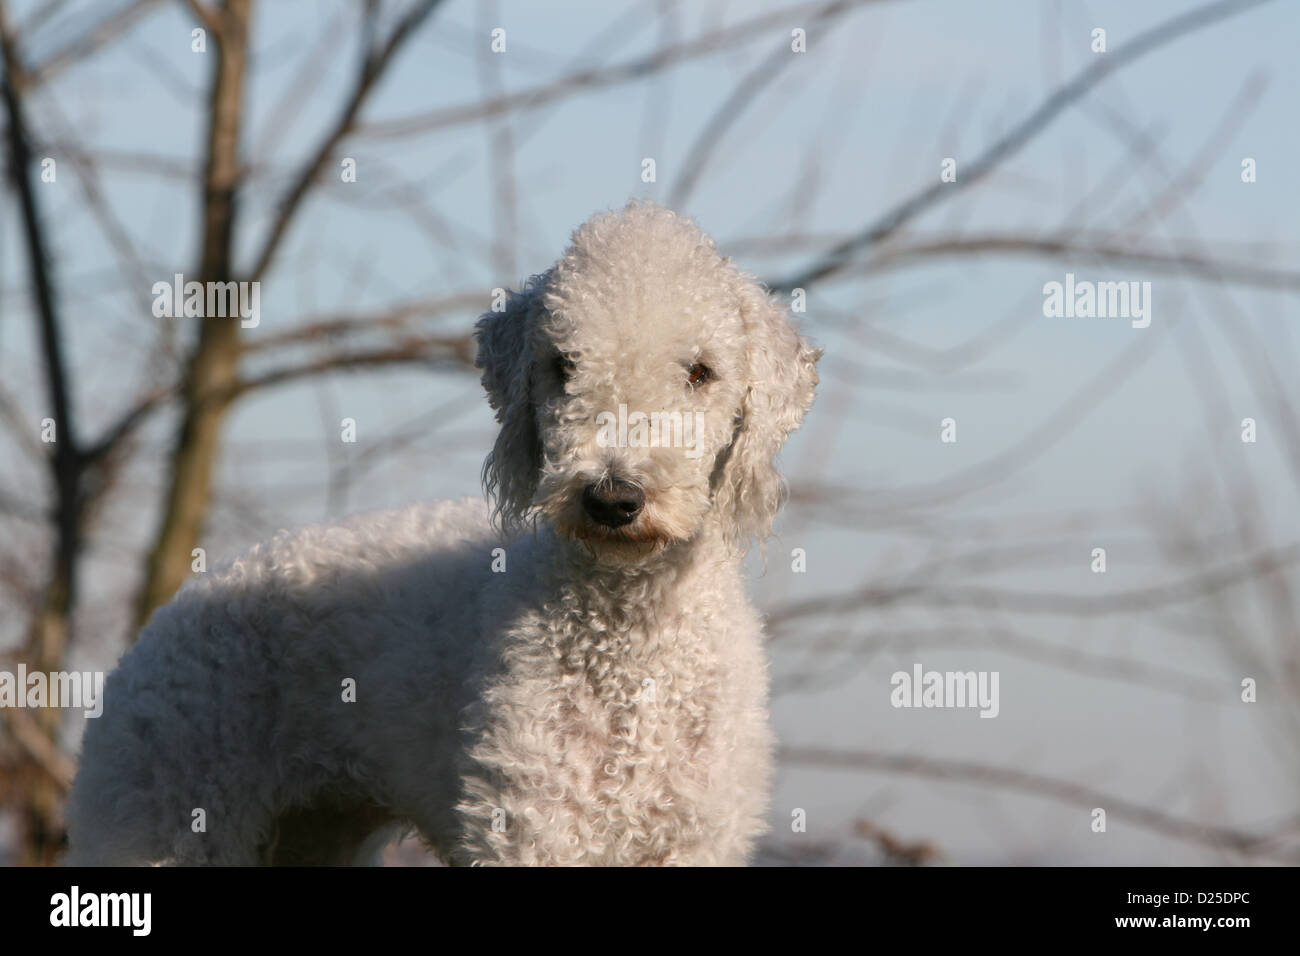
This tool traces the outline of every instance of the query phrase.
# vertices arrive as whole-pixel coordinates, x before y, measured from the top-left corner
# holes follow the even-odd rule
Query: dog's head
[[[739,271],[692,222],[654,204],[632,203],[621,211],[596,215],[579,229],[561,260],[477,323],[478,365],[502,430],[484,467],[484,481],[502,525],[511,526],[538,515],[562,535],[581,540],[596,557],[616,561],[693,537],[708,519],[718,520],[729,543],[743,550],[754,536],[765,537],[786,491],[772,460],[788,435],[799,427],[812,402],[819,354],[798,335],[787,315],[754,278]]]

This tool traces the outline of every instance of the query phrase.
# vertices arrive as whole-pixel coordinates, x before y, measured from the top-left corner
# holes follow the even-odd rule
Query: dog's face
[[[710,509],[719,459],[735,437],[748,382],[746,336],[737,301],[727,288],[691,286],[679,263],[664,260],[660,250],[633,245],[623,256],[644,255],[640,262],[624,258],[561,265],[551,277],[533,351],[532,400],[537,412],[542,462],[535,504],[559,533],[586,541],[596,552],[615,552],[619,543],[658,545],[691,538]]]
[[[657,548],[691,539],[708,519],[717,519],[728,539],[739,546],[766,533],[785,490],[771,458],[811,405],[818,353],[800,339],[784,312],[752,279],[739,272],[694,225],[657,206],[633,203],[621,212],[596,216],[575,233],[573,244],[556,266],[513,296],[504,311],[485,315],[478,325],[479,366],[502,429],[485,469],[486,484],[507,524],[534,513],[605,561],[633,560]]]

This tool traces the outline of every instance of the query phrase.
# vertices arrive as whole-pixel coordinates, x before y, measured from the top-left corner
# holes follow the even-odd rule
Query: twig
[[[829,3],[801,4],[752,18],[730,27],[715,30],[685,42],[656,50],[645,56],[614,65],[578,70],[543,85],[516,93],[508,93],[486,101],[475,101],[403,118],[366,124],[361,130],[374,138],[404,137],[480,121],[506,113],[529,111],[580,91],[606,88],[640,79],[670,67],[718,52],[730,46],[746,42],[772,28],[787,27],[795,17],[816,16],[819,11],[841,4],[842,0]],[[855,4],[882,0],[854,0]]]
[[[858,253],[883,241],[921,213],[979,182],[1049,125],[1067,107],[1079,100],[1109,76],[1151,52],[1193,31],[1271,1],[1267,0],[1219,0],[1172,18],[1139,35],[1123,46],[1107,54],[1050,95],[1026,118],[965,167],[957,183],[945,183],[938,181],[903,201],[858,234],[835,247],[798,273],[770,284],[773,291],[788,292],[795,288],[806,287],[845,268]]]
[[[137,20],[159,4],[161,0],[133,0],[107,15],[81,36],[65,45],[25,72],[20,88],[32,86],[47,82],[60,71],[70,65],[83,62],[97,50],[130,28]]]
[[[994,788],[1048,798],[1087,809],[1102,808],[1110,816],[1136,824],[1146,829],[1183,840],[1270,858],[1300,862],[1300,851],[1272,846],[1294,829],[1300,820],[1288,821],[1271,833],[1252,833],[1239,829],[1187,820],[1109,793],[1044,775],[969,761],[867,751],[851,751],[811,747],[785,747],[779,751],[779,761],[788,765],[901,774]]]
[[[747,73],[738,81],[730,94],[722,101],[688,148],[681,163],[682,173],[669,192],[669,205],[675,208],[683,207],[695,189],[711,156],[729,129],[766,87],[799,58],[788,46],[788,36],[753,69]],[[839,0],[818,11],[808,23],[812,26],[818,26],[845,13],[853,4],[848,0]]]
[[[423,0],[394,27],[387,40],[377,49],[367,50],[352,90],[339,115],[301,170],[279,206],[279,210],[255,259],[250,278],[256,280],[262,277],[270,265],[282,239],[312,185],[340,142],[353,130],[360,111],[368,96],[402,45],[431,13],[441,4],[442,0]]]

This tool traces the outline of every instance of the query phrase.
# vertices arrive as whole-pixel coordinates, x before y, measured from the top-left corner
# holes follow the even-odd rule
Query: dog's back
[[[104,714],[86,728],[81,768],[68,804],[71,862],[90,864],[152,863],[161,861],[248,864],[280,857],[293,862],[293,835],[335,817],[383,824],[388,806],[352,807],[349,782],[355,780],[357,798],[373,804],[372,778],[388,760],[386,751],[403,752],[416,740],[429,754],[418,789],[427,806],[430,786],[445,780],[447,814],[454,801],[454,768],[436,765],[457,749],[439,738],[455,734],[482,650],[465,594],[484,589],[496,541],[482,500],[418,506],[283,534],[219,569],[195,577],[151,621],[106,684]],[[401,803],[403,782],[398,774],[390,800]],[[303,842],[322,842],[317,832],[305,832]],[[346,844],[352,835],[334,834],[331,843]]]

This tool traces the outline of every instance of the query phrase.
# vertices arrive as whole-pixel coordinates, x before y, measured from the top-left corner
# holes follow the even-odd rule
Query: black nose
[[[587,486],[583,493],[583,507],[592,520],[601,525],[612,528],[620,527],[634,521],[644,506],[644,494],[638,487],[625,481],[615,480],[594,483]]]

